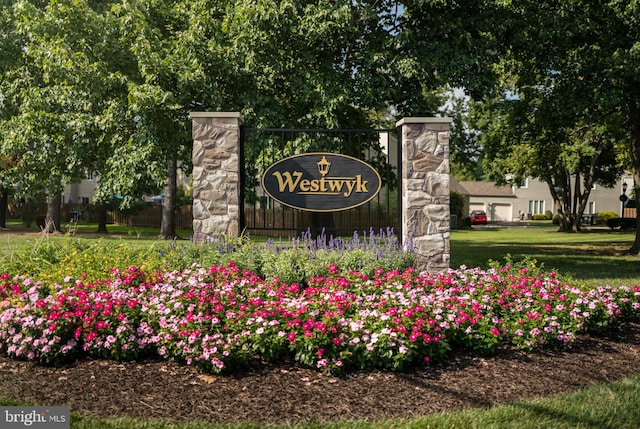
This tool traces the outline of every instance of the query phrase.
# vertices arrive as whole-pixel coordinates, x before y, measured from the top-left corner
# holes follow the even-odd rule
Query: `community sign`
[[[317,212],[327,212],[351,209],[372,200],[379,192],[381,187],[381,178],[377,171],[363,161],[346,155],[331,153],[307,153],[289,157],[281,160],[268,167],[262,177],[262,186],[266,193],[281,204],[301,210]]]

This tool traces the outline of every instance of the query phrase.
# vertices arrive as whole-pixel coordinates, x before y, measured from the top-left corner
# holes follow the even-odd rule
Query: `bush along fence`
[[[137,267],[113,271],[110,277],[93,281],[67,277],[64,281],[47,284],[23,277],[3,274],[0,279],[0,354],[52,365],[62,364],[84,356],[120,360],[154,356],[171,359],[214,372],[249,366],[256,362],[293,360],[330,374],[372,368],[383,368],[396,371],[446,358],[453,349],[488,354],[504,343],[527,351],[546,346],[569,348],[579,334],[607,330],[638,314],[640,291],[638,287],[602,287],[584,291],[560,281],[554,273],[538,273],[522,267],[505,267],[486,270],[462,268],[438,274],[418,273],[412,270],[377,271],[371,276],[330,265],[322,275],[311,278],[305,288],[278,278],[264,279],[229,262],[226,266],[196,267],[168,272],[146,272]]]

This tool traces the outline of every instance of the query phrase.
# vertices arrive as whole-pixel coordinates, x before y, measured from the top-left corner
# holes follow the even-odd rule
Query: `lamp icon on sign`
[[[323,156],[321,161],[317,162],[318,169],[320,173],[323,177],[327,174],[331,165],[331,164],[328,160],[327,161],[325,156]]]

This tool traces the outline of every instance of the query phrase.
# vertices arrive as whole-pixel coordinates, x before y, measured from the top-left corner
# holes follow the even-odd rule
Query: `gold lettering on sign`
[[[280,193],[286,192],[299,194],[312,195],[337,195],[341,194],[347,198],[351,196],[354,191],[357,193],[368,193],[367,185],[368,181],[362,179],[360,174],[353,177],[323,177],[319,179],[312,179],[302,178],[303,173],[298,171],[290,172],[276,172],[271,173],[274,175],[278,183],[278,189]]]

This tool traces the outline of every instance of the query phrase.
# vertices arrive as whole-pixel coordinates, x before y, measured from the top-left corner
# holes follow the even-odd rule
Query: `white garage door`
[[[511,204],[505,203],[492,203],[490,212],[488,215],[490,221],[512,221],[513,219],[512,212],[512,208]]]

